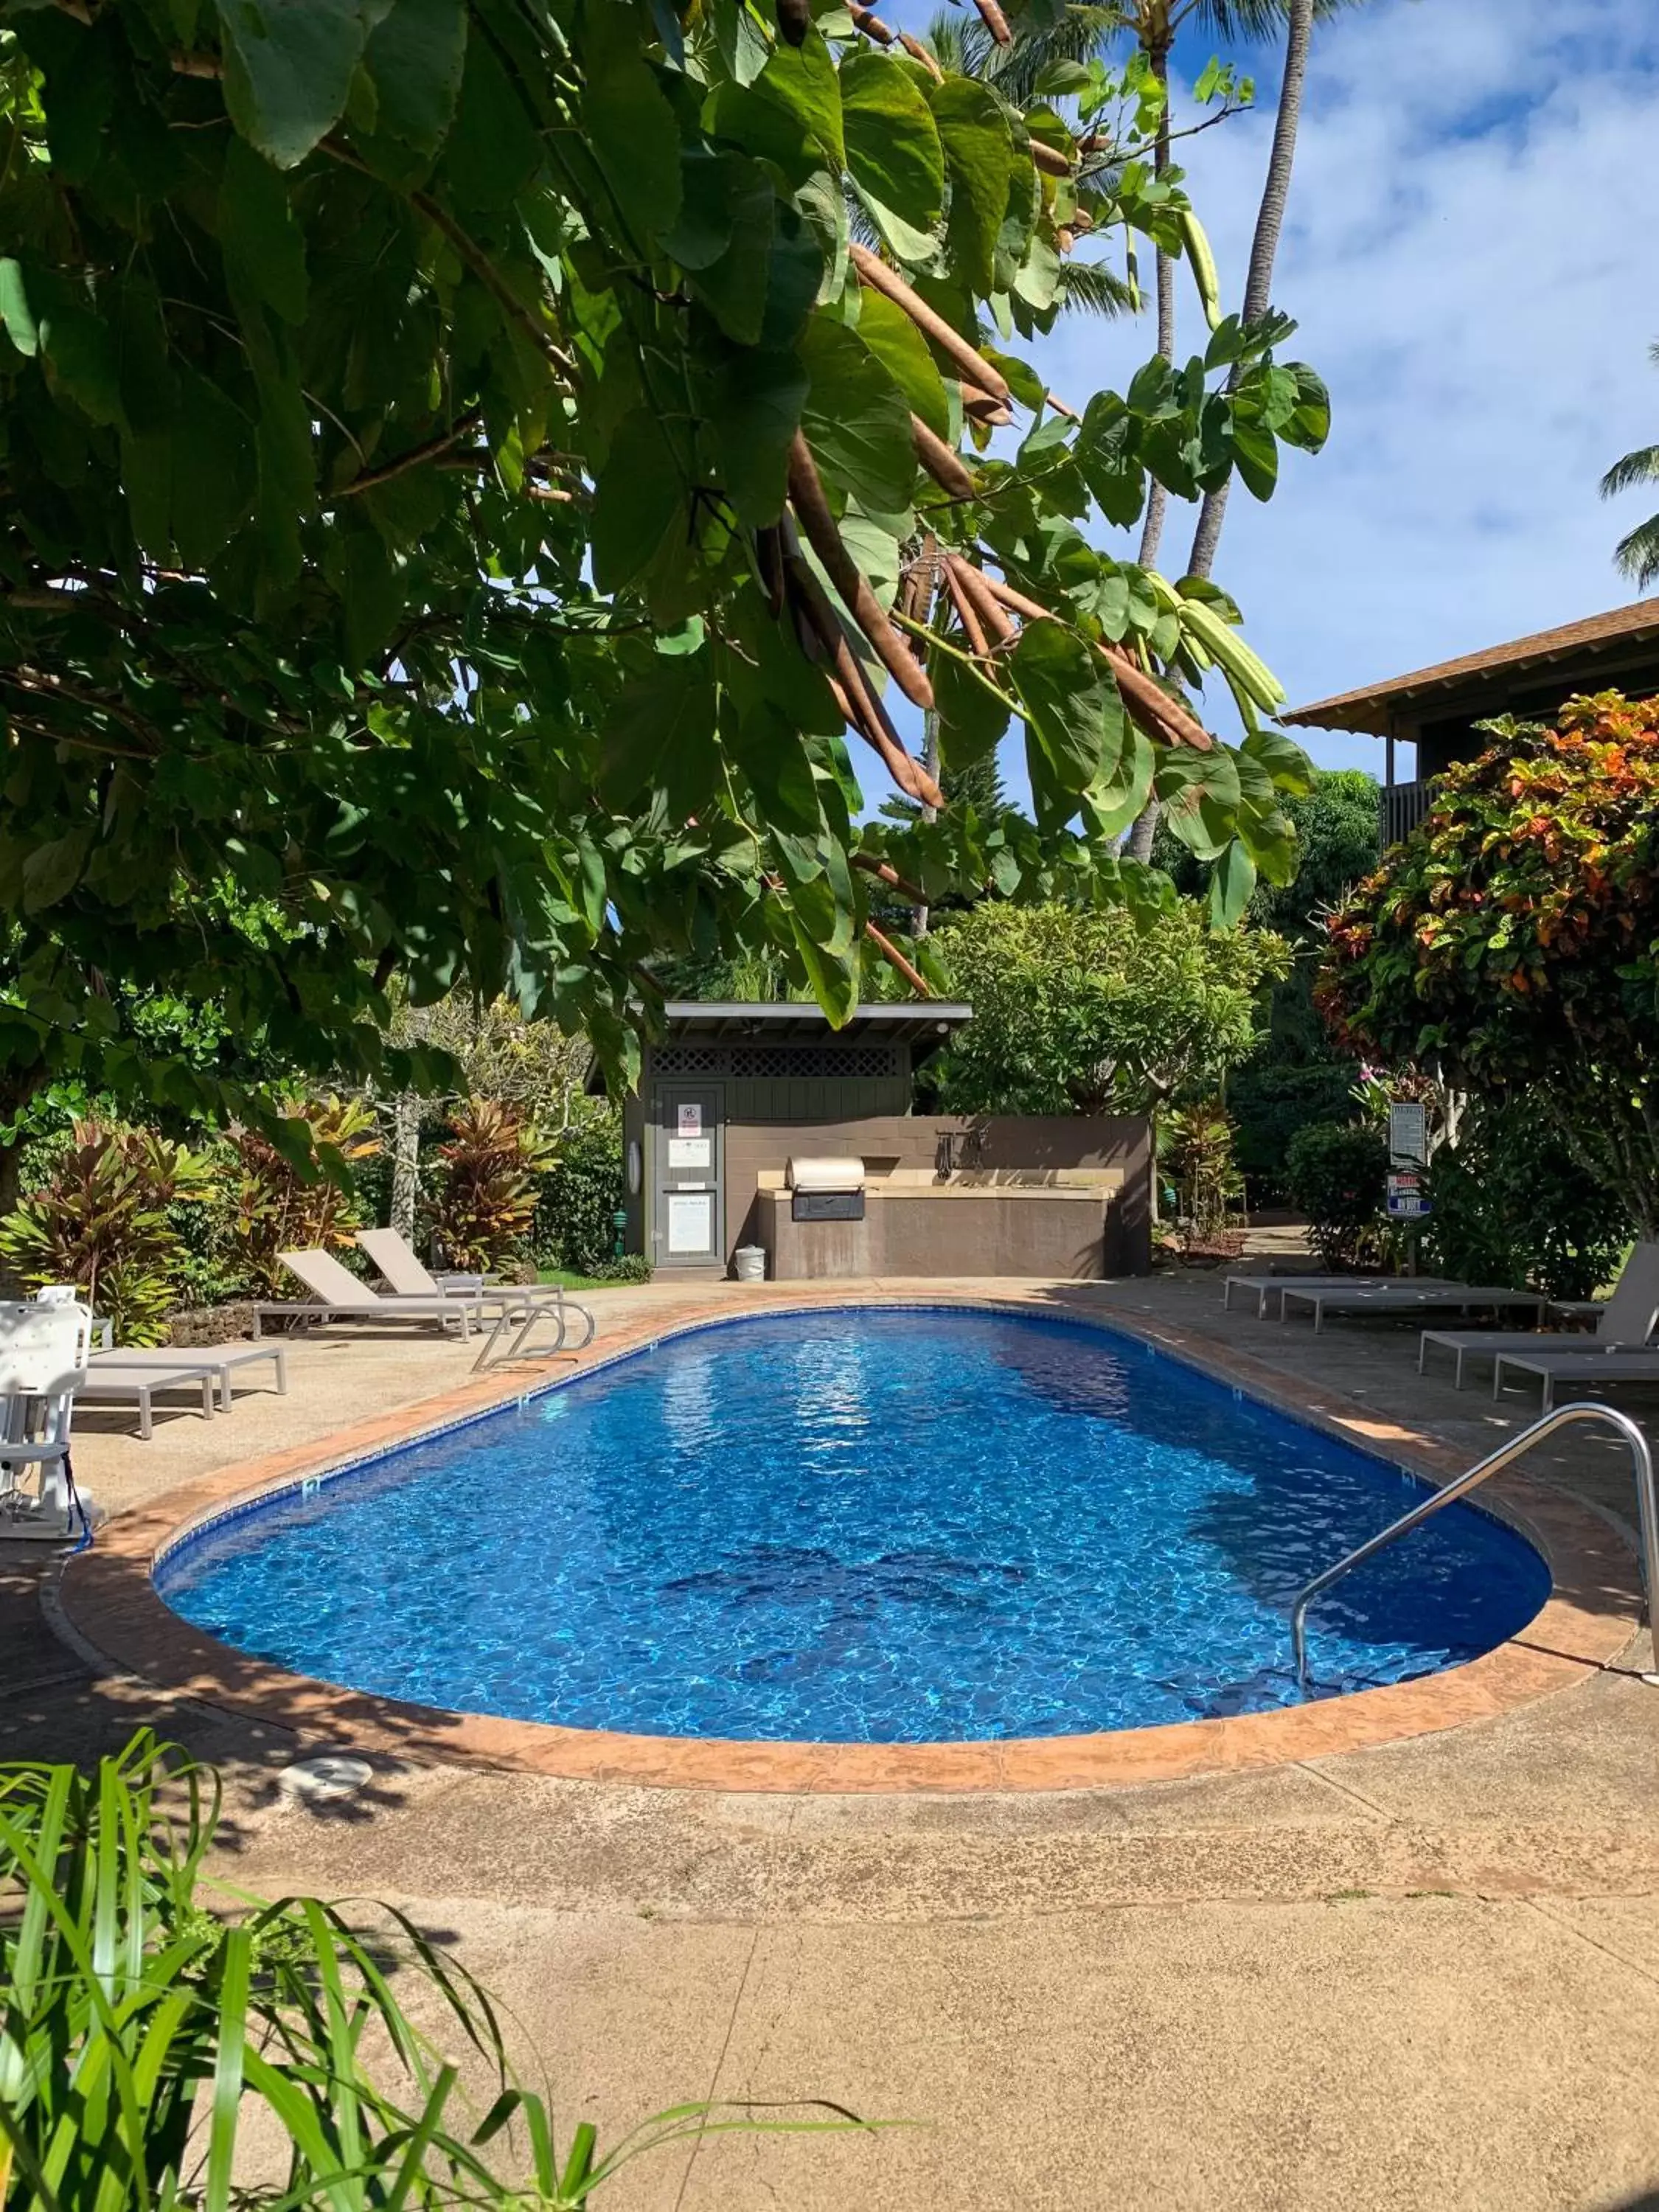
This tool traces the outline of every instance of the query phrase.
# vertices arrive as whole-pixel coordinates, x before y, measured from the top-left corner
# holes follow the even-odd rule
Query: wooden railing
[[[1382,787],[1379,791],[1379,829],[1382,849],[1403,840],[1423,818],[1432,804],[1434,779],[1427,778],[1411,782]]]

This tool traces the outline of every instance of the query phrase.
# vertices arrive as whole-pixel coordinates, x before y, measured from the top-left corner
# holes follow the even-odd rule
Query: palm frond
[[[1659,514],[1654,514],[1620,540],[1614,550],[1614,562],[1620,571],[1632,580],[1639,591],[1644,589],[1659,577]]]
[[[1601,477],[1599,489],[1602,498],[1613,497],[1640,484],[1659,482],[1659,444],[1633,450],[1620,459]]]
[[[1108,317],[1134,312],[1139,303],[1133,289],[1103,262],[1062,262],[1060,301],[1063,310]]]
[[[1284,30],[1290,0],[1196,0],[1193,19],[1212,34],[1225,39],[1273,40]],[[1325,21],[1352,7],[1363,4],[1363,0],[1315,0],[1315,21]]]

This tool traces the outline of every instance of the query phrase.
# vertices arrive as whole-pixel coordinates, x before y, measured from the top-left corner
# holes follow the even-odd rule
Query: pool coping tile
[[[220,1469],[109,1519],[93,1548],[68,1559],[56,1599],[73,1634],[112,1665],[175,1696],[270,1723],[305,1739],[422,1759],[603,1783],[725,1791],[846,1794],[1062,1790],[1122,1786],[1269,1766],[1384,1744],[1489,1719],[1582,1683],[1620,1656],[1641,1624],[1642,1593],[1636,1554],[1607,1521],[1546,1480],[1510,1473],[1482,1489],[1480,1505],[1526,1535],[1551,1569],[1551,1596],[1518,1636],[1475,1660],[1412,1681],[1261,1713],[1091,1735],[921,1744],[809,1743],[640,1735],[441,1711],[334,1686],[248,1657],[194,1628],[163,1602],[154,1570],[191,1538],[302,1484],[334,1479],[386,1452],[423,1442],[686,1334],[769,1314],[854,1306],[1045,1312],[1144,1343],[1285,1414],[1432,1482],[1455,1477],[1469,1462],[1449,1446],[1322,1386],[1304,1386],[1243,1352],[1169,1322],[1109,1310],[1057,1309],[1051,1293],[1012,1285],[1006,1292],[859,1290],[829,1284],[757,1291],[739,1307],[706,1296],[640,1318],[575,1359],[538,1360],[356,1423],[334,1435]]]

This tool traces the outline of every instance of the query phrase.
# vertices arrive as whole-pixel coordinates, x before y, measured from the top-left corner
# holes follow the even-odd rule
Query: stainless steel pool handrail
[[[1446,1506],[1452,1505],[1561,1427],[1586,1421],[1602,1422],[1614,1428],[1630,1447],[1637,1483],[1641,1551],[1650,1626],[1655,1620],[1656,1594],[1659,1592],[1659,1498],[1656,1498],[1654,1460],[1645,1434],[1630,1417],[1606,1405],[1579,1401],[1556,1408],[1308,1583],[1295,1597],[1291,1617],[1294,1664],[1299,1693],[1307,1696],[1306,1613],[1310,1602],[1349,1572]],[[1656,1632],[1656,1664],[1659,1666],[1659,1632]]]

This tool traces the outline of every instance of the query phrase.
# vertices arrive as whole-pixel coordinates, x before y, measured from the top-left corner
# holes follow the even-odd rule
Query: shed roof
[[[878,1039],[893,1042],[936,1045],[972,1018],[972,1006],[963,1003],[939,1001],[878,1002],[861,1005],[842,1028],[833,1030],[822,1009],[814,1003],[769,1001],[744,1002],[669,1001],[664,1008],[667,1036],[676,1038],[692,1036],[850,1043]]]
[[[1623,666],[1659,650],[1659,598],[1650,598],[1583,620],[1534,634],[1286,712],[1279,718],[1286,723],[1385,736],[1401,724],[1455,713],[1467,700],[1482,710],[1499,711],[1502,683],[1559,666],[1572,672],[1567,689],[1601,688],[1619,676]]]

